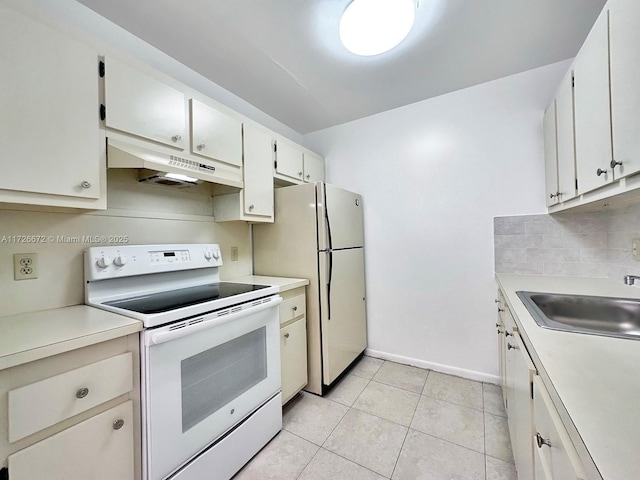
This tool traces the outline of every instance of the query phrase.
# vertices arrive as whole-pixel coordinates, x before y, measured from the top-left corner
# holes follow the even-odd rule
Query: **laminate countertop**
[[[109,340],[138,332],[143,328],[140,321],[85,305],[76,305],[67,307],[0,317],[0,370]]]
[[[547,388],[590,478],[609,480],[625,480],[640,479],[640,341],[552,330],[539,327],[515,292],[522,291],[590,295],[614,297],[640,298],[640,288],[624,285],[622,281],[595,279],[497,274],[496,278],[520,331],[522,337],[544,383]]]

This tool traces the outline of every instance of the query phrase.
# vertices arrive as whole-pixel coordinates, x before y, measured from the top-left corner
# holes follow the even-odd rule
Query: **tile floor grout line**
[[[307,468],[313,460],[318,454],[322,448],[321,445],[316,451],[312,457],[303,468],[298,475],[297,475],[295,480],[298,480],[302,475]]]
[[[367,470],[371,472],[384,478],[386,478],[390,479],[392,477],[388,477],[375,471],[370,468],[359,463],[338,453],[323,447],[320,447],[321,450],[324,450],[328,452],[346,460]]]

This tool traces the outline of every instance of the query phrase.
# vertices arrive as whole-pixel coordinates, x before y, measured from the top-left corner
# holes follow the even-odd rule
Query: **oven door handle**
[[[270,301],[248,309],[216,318],[213,320],[206,321],[174,330],[159,332],[150,334],[150,345],[157,345],[181,338],[202,331],[207,330],[242,317],[262,311],[279,305],[282,301],[282,297],[276,296]]]

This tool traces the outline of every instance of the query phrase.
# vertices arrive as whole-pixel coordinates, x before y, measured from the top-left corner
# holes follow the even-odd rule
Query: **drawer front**
[[[128,352],[12,390],[8,392],[8,407],[9,441],[12,443],[25,437],[128,392],[133,389],[133,376],[132,353]]]
[[[103,480],[134,480],[133,416],[132,401],[127,401],[16,453],[8,457],[9,473],[10,480],[61,480],[80,479]]]
[[[305,314],[306,308],[305,295],[303,294],[284,300],[283,301],[280,306],[280,323],[281,325],[295,318]]]
[[[537,375],[534,379],[534,428],[536,435],[533,440],[539,457],[537,461],[547,477],[556,480],[582,480],[586,478],[577,453],[567,433],[547,391],[540,378]]]

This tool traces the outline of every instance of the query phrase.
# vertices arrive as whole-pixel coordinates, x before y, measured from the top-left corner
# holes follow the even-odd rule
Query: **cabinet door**
[[[283,403],[285,403],[296,393],[307,384],[307,348],[306,325],[306,315],[302,318],[281,329],[281,359],[282,395]]]
[[[612,0],[608,3],[610,10],[609,14],[610,27],[611,96],[612,125],[613,145],[613,158],[623,164],[615,167],[616,179],[638,172],[640,167],[640,95],[640,29],[637,24],[640,17],[640,3],[636,0]]]
[[[4,171],[0,178],[0,189],[96,199],[100,197],[100,187],[102,175],[100,157],[99,102],[98,53],[61,33],[3,5],[0,5],[0,118],[0,155]]]
[[[564,480],[582,480],[586,478],[583,468],[576,451],[544,385],[539,377],[534,377],[534,434],[540,437],[540,441],[536,441],[535,448],[539,457],[536,461],[537,469],[549,474],[551,479]]]
[[[557,204],[559,200],[558,195],[558,170],[557,141],[556,118],[556,100],[554,100],[545,111],[543,122],[544,145],[545,167],[545,177],[546,205],[551,206]]]
[[[276,174],[284,175],[301,181],[303,180],[303,152],[294,145],[286,141],[279,139],[277,140],[276,163]]]
[[[238,120],[192,98],[190,102],[191,112],[191,151],[196,154],[234,165],[242,166],[242,123]]]
[[[168,85],[112,58],[107,58],[105,78],[106,126],[183,150],[187,144],[186,99],[184,94]]]
[[[8,457],[9,477],[13,480],[79,480],[83,479],[100,480],[132,480],[134,476],[133,413],[132,402],[128,401],[37,443]]]
[[[608,10],[605,10],[598,18],[576,58],[574,68],[575,85],[574,89],[576,156],[578,187],[578,193],[585,193],[612,182],[614,177],[611,171],[610,162],[612,157],[609,77]]]
[[[324,181],[325,177],[324,158],[318,155],[308,153],[304,153],[303,157],[304,169],[304,181],[310,183]]]
[[[558,181],[558,200],[561,202],[574,198],[576,194],[575,140],[574,129],[574,111],[573,88],[573,72],[571,69],[565,76],[560,85],[556,99],[556,115],[557,147]]]
[[[251,215],[272,216],[274,211],[274,198],[272,169],[273,155],[273,139],[270,133],[251,125],[245,123],[243,136],[244,148],[244,214]]]
[[[513,429],[512,446],[514,454],[514,458],[519,480],[532,480],[534,467],[533,448],[532,440],[533,436],[532,391],[532,382],[536,374],[536,370],[518,333],[515,333],[508,343],[512,346],[510,353],[513,357],[512,367],[513,403],[510,408],[508,420],[514,424]]]

